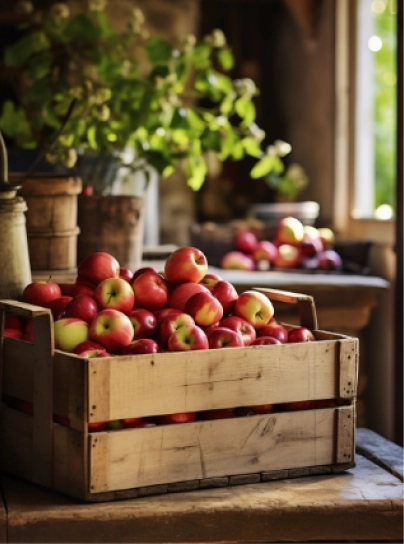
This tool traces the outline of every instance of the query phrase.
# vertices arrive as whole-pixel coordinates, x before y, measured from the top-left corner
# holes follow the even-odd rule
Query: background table
[[[7,528],[8,542],[70,542],[143,542],[188,542],[242,543],[247,542],[369,541],[402,542],[403,520],[403,449],[366,429],[358,429],[356,467],[340,474],[331,474],[209,490],[203,490],[98,504],[85,504],[5,476],[1,479],[7,512]]]

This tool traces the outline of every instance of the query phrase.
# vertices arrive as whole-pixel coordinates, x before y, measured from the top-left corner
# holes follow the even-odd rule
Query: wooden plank
[[[254,346],[246,348],[225,348],[217,350],[116,357],[89,361],[89,421],[113,420],[128,417],[136,417],[219,408],[230,408],[255,404],[276,403],[312,399],[336,398],[339,388],[337,344],[334,340],[308,343],[265,346]]]
[[[33,366],[35,357],[34,352],[34,344],[29,342],[18,340],[11,338],[4,338],[3,351],[4,366],[3,371],[3,394],[33,403]],[[20,378],[24,375],[24,379]]]
[[[360,454],[366,457],[390,472],[403,481],[403,448],[397,444],[381,436],[370,429],[362,428],[358,428],[356,432],[357,450]]]
[[[354,406],[349,406],[345,407],[341,407],[336,413],[337,419],[337,426],[336,463],[349,463],[353,461],[355,452],[355,443],[354,439],[355,427],[355,410]]]
[[[34,383],[33,402],[34,406],[33,421],[33,481],[46,486],[52,486],[53,440],[53,360],[54,344],[52,315],[49,310],[47,314],[34,316],[34,373],[33,377]]]
[[[346,542],[401,541],[403,528],[403,483],[380,467],[359,455],[356,467],[343,474],[312,476],[286,481],[274,481],[252,485],[234,486],[218,489],[200,489],[194,492],[176,493],[137,499],[98,504],[86,504],[14,479],[3,477],[2,482],[8,510],[8,536],[10,542],[52,543],[63,542],[116,542],[189,542],[279,542],[342,541]]]
[[[54,356],[54,411],[56,414],[70,417],[71,427],[84,432],[87,428],[87,389],[88,361],[80,357],[56,350]]]
[[[339,342],[340,350],[339,361],[340,365],[339,372],[339,398],[352,398],[356,395],[356,391],[358,378],[359,343],[358,339],[351,338],[351,339],[342,340]]]
[[[8,407],[4,404],[1,405],[0,438],[0,465],[2,470],[19,476],[31,480],[33,473],[32,461],[33,457],[33,417]]]
[[[289,304],[295,304],[297,305],[300,318],[300,324],[312,330],[316,330],[318,326],[315,306],[313,297],[304,294],[269,288],[256,287],[255,289],[265,294],[272,300]]]
[[[55,425],[54,434],[54,452],[55,458],[53,466],[54,474],[54,489],[73,497],[85,499],[88,493],[88,474],[87,451],[87,441],[82,433],[76,431],[59,425]]]
[[[233,419],[191,423],[183,425],[165,425],[152,428],[130,430],[90,435],[90,490],[94,493],[190,480],[236,475],[288,468],[296,468],[330,464],[334,462],[335,436],[335,410],[327,409],[274,414]]]

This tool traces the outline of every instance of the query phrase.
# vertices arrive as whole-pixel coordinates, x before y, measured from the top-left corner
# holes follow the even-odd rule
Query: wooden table
[[[83,542],[165,542],[247,542],[369,541],[402,542],[403,519],[403,449],[366,429],[358,429],[356,467],[344,473],[305,477],[296,479],[230,487],[224,489],[204,490],[98,504],[85,504],[5,476],[1,479],[7,510],[7,542]]]

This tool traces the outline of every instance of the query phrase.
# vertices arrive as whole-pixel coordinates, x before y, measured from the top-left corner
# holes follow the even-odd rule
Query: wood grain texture
[[[307,467],[352,461],[350,456],[335,462],[335,410],[325,409],[267,415],[187,424],[187,430],[180,425],[158,426],[154,428],[130,430],[116,433],[97,433],[90,436],[90,492],[95,493],[161,484],[227,476],[253,474],[253,479],[260,471]],[[351,413],[351,433],[352,433],[353,409],[340,408],[336,410]],[[349,444],[344,443],[345,451],[349,451]]]
[[[293,480],[234,486],[218,489],[200,489],[193,492],[175,493],[100,504],[84,504],[15,479],[3,477],[2,481],[9,514],[8,533],[10,542],[99,542],[219,542],[354,541],[368,542],[373,540],[398,541],[402,538],[403,485],[400,480],[365,458],[358,456],[358,465],[346,473],[304,477]]]
[[[128,417],[140,417],[218,408],[229,408],[259,404],[289,402],[300,400],[334,398],[338,397],[339,381],[339,343],[347,341],[343,337],[329,334],[329,341],[268,346],[251,346],[247,348],[226,348],[214,350],[174,353],[162,353],[150,355],[126,356],[89,360],[89,421],[113,420]],[[354,386],[352,396],[356,395]]]
[[[396,444],[382,437],[370,429],[362,428],[357,429],[357,449],[360,454],[368,458],[385,469],[390,472],[403,481],[403,448]]]

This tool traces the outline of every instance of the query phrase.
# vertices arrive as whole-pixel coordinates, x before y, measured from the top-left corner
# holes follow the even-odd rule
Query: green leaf
[[[193,157],[188,160],[186,164],[187,184],[193,191],[199,191],[203,184],[205,180],[207,173],[207,166],[205,162],[202,158],[199,157],[195,158]]]
[[[247,137],[242,140],[243,147],[246,153],[250,156],[258,158],[260,157],[262,153],[260,145],[255,139],[250,137]]]
[[[229,71],[233,68],[234,64],[234,58],[232,52],[229,48],[226,48],[219,50],[217,55],[219,62],[221,66],[225,71]]]
[[[239,160],[243,158],[244,156],[244,150],[242,141],[239,141],[234,144],[234,145],[231,152],[231,157],[235,160]]]
[[[88,142],[91,148],[91,149],[95,150],[98,148],[96,136],[96,127],[94,126],[90,126],[87,130],[87,136]]]
[[[151,63],[155,66],[162,64],[167,64],[172,56],[172,49],[170,45],[167,41],[159,37],[155,37],[150,39],[146,45],[146,51],[149,59]]]
[[[206,70],[211,64],[211,60],[210,58],[212,50],[211,46],[208,43],[204,42],[197,45],[194,50],[192,55],[193,59],[193,64],[196,70]]]
[[[247,126],[251,124],[255,119],[256,115],[256,111],[254,103],[251,100],[244,97],[241,97],[236,100],[235,105],[235,110],[236,112],[242,120],[243,126]]]
[[[257,179],[263,177],[271,172],[276,166],[276,157],[270,155],[266,155],[260,160],[255,164],[250,173],[250,174],[253,179]]]
[[[43,32],[32,32],[34,33],[28,34],[12,45],[5,50],[4,61],[7,66],[13,66],[15,67],[20,66],[33,54],[48,49],[50,46],[49,42],[46,36]]]
[[[73,43],[77,40],[78,43],[91,43],[98,42],[102,35],[102,28],[86,14],[83,13],[78,15],[66,25],[66,37],[69,42]]]

